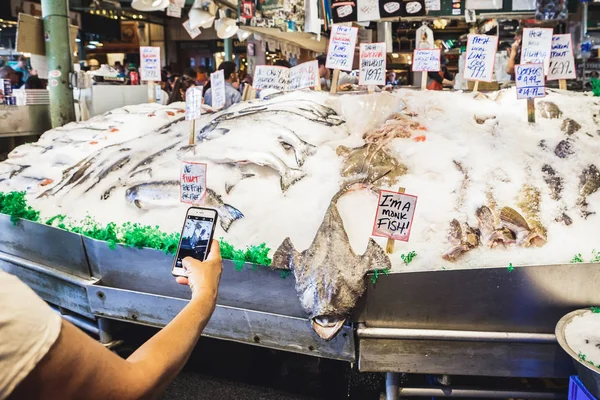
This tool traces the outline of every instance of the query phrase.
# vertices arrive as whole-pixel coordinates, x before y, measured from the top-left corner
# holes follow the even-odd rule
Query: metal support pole
[[[224,60],[227,61],[232,61],[233,57],[232,56],[232,39],[230,38],[226,38],[228,39],[224,39],[224,51],[225,55]]]
[[[399,400],[399,393],[400,373],[392,373],[388,372],[386,375],[386,400]]]
[[[111,321],[105,318],[98,318],[99,334],[99,338],[101,343],[105,345],[111,343],[113,339],[110,324],[111,326]]]
[[[59,127],[75,120],[75,114],[73,94],[72,89],[69,85],[69,77],[72,70],[72,59],[69,32],[68,0],[41,0],[44,29],[44,34],[49,75],[50,113],[53,128]]]

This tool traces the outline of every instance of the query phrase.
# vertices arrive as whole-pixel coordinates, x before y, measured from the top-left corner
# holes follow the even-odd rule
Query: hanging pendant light
[[[188,15],[189,16],[190,26],[192,29],[201,28],[207,29],[211,27],[215,19],[216,12],[216,8],[212,1],[208,1],[196,0],[193,5]]]
[[[169,0],[132,0],[131,7],[138,11],[143,11],[148,12],[165,10],[169,4]]]
[[[235,35],[239,29],[237,25],[237,21],[231,18],[227,17],[223,10],[219,10],[220,18],[215,21],[215,28],[217,35],[220,39],[226,39],[231,37]]]
[[[237,35],[240,42],[242,42],[249,38],[252,33],[246,30],[240,29],[237,31]]]

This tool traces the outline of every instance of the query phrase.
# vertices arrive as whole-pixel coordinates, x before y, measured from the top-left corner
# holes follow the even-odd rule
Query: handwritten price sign
[[[328,51],[326,63],[326,67],[332,69],[337,69],[347,71],[351,71],[353,65],[354,53],[357,38],[358,28],[339,25],[333,25],[332,27]]]
[[[180,198],[181,202],[189,204],[200,204],[204,199],[206,192],[206,179],[207,165],[203,163],[183,162],[181,166],[180,183]]]
[[[496,52],[498,41],[498,36],[491,36],[470,34],[467,41],[466,60],[464,75],[464,80],[470,80],[491,82],[493,79],[493,75]]]
[[[298,65],[290,69],[289,85],[288,90],[296,90],[306,88],[316,87],[320,85],[320,80],[318,68],[318,60],[313,60]]]
[[[186,92],[186,120],[194,120],[200,118],[202,111],[201,107],[203,98],[202,94],[203,90],[203,86],[195,86],[189,88]]]
[[[522,42],[521,64],[538,63],[544,63],[544,74],[548,73],[552,40],[553,32],[553,28],[524,28]]]
[[[441,67],[441,49],[415,49],[413,55],[412,71],[425,71],[430,72],[440,71]]]
[[[548,75],[547,80],[572,79],[576,79],[575,65],[571,34],[562,34],[560,35],[553,35],[552,42]]]
[[[385,43],[365,43],[360,45],[360,61],[359,84],[362,85],[385,85],[386,55],[386,47]]]
[[[140,49],[140,77],[142,81],[161,81],[160,54],[160,47],[153,47],[141,46]]]
[[[544,67],[542,63],[532,64],[516,65],[516,75],[517,99],[528,99],[540,97],[545,97]]]
[[[289,69],[285,67],[275,66],[260,65],[255,67],[255,72],[253,80],[253,87],[258,90],[267,89],[274,89],[284,91],[288,89],[289,73]]]
[[[378,206],[372,234],[374,236],[385,237],[390,239],[404,241],[408,242],[411,230],[417,200],[417,196],[389,191],[381,190],[380,192]]]
[[[226,102],[225,93],[225,85],[224,70],[219,70],[211,74],[210,78],[211,82],[212,106],[213,109],[220,109],[224,107]]]

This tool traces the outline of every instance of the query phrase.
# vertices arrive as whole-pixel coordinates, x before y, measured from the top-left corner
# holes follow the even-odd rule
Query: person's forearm
[[[506,68],[506,72],[511,75],[514,74],[515,60],[516,55],[512,52],[509,58],[508,63]]]
[[[159,396],[181,370],[187,361],[204,328],[208,322],[215,306],[216,293],[210,293],[193,298],[190,302],[170,323],[132,354],[127,360],[133,367],[140,378],[144,380],[143,388],[148,397]]]

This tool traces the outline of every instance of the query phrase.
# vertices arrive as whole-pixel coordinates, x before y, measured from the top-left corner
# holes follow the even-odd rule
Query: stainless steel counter
[[[554,327],[561,316],[574,309],[600,304],[600,293],[595,289],[600,277],[600,264],[577,264],[517,267],[510,273],[507,268],[396,273],[380,277],[375,286],[370,283],[352,318],[354,323],[345,327],[333,341],[325,342],[314,333],[298,301],[292,275],[283,280],[278,272],[265,267],[246,265],[241,272],[236,271],[232,263],[226,260],[215,314],[204,332],[207,336],[288,351],[347,361],[359,360],[360,371],[402,372],[468,375],[535,377],[567,377],[571,372],[571,361],[555,342]],[[155,326],[164,326],[188,303],[189,289],[176,283],[170,273],[172,257],[154,250],[119,247],[111,251],[105,243],[24,221],[14,227],[8,217],[0,215],[0,267],[19,276],[46,300],[62,308],[89,318],[112,319]]]
[[[0,137],[11,137],[24,136],[39,135],[51,129],[51,122],[50,118],[49,105],[5,106],[7,105],[0,105]]]

